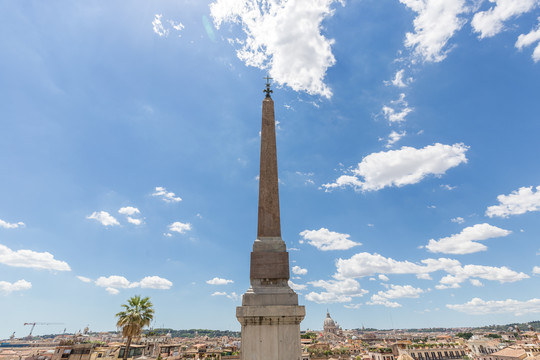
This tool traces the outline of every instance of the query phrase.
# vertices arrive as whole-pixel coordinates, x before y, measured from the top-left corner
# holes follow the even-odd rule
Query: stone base
[[[305,316],[305,307],[296,305],[281,305],[267,306],[245,306],[237,307],[236,316],[242,327],[241,360],[301,360],[300,328],[299,324]]]

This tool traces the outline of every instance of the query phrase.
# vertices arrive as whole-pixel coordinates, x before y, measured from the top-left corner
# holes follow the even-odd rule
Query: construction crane
[[[32,325],[29,335],[26,337],[29,339],[33,338],[32,337],[32,333],[36,325],[61,325],[64,323],[55,323],[37,322],[34,322],[30,323],[24,323],[25,327],[27,325]]]

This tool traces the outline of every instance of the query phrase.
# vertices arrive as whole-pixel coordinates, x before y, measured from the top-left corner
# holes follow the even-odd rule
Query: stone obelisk
[[[274,105],[271,95],[269,79],[267,76],[266,95],[262,105],[261,151],[259,185],[258,224],[257,238],[254,243],[251,258],[250,278],[251,288],[242,296],[242,306],[236,308],[236,316],[241,325],[242,340],[241,345],[241,360],[301,360],[300,323],[305,315],[305,307],[298,305],[298,295],[288,286],[289,274],[289,259],[285,243],[281,237],[275,125]]]

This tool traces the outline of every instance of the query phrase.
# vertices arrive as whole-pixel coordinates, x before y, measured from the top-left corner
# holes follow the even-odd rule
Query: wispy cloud
[[[417,14],[414,20],[414,32],[410,32],[406,34],[405,46],[413,50],[416,55],[425,62],[439,62],[445,59],[449,50],[447,44],[454,34],[461,29],[466,22],[466,20],[459,16],[469,11],[464,0],[400,0],[400,2],[408,7]]]
[[[162,199],[164,201],[168,203],[173,203],[182,201],[183,200],[179,197],[173,192],[171,192],[167,191],[165,187],[156,187],[154,193],[152,193],[152,196],[158,197]]]
[[[24,227],[25,225],[23,222],[11,223],[4,221],[5,220],[0,219],[0,227],[6,229],[15,229],[20,227]]]
[[[496,5],[485,11],[477,12],[472,19],[471,24],[475,32],[479,33],[479,38],[485,38],[494,36],[503,30],[504,22],[512,18],[517,17],[530,11],[537,7],[540,3],[538,0],[489,0]]]
[[[120,224],[117,219],[105,211],[101,211],[97,212],[93,212],[91,215],[87,216],[87,219],[92,219],[97,221],[103,225],[104,226],[116,226],[120,225]]]
[[[391,123],[401,123],[405,121],[408,114],[413,111],[413,110],[405,99],[405,95],[403,92],[398,99],[391,101],[389,105],[383,106],[382,111],[385,118]]]
[[[215,292],[210,295],[212,296],[224,296],[232,300],[236,301],[240,299],[240,296],[234,292],[229,293],[225,292]]]

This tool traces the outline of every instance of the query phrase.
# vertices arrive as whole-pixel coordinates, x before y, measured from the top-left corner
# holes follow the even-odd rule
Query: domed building
[[[337,330],[338,330],[337,326],[335,322],[331,317],[328,311],[327,310],[327,315],[324,321],[323,330],[323,335],[325,335],[332,334],[337,335]]]

